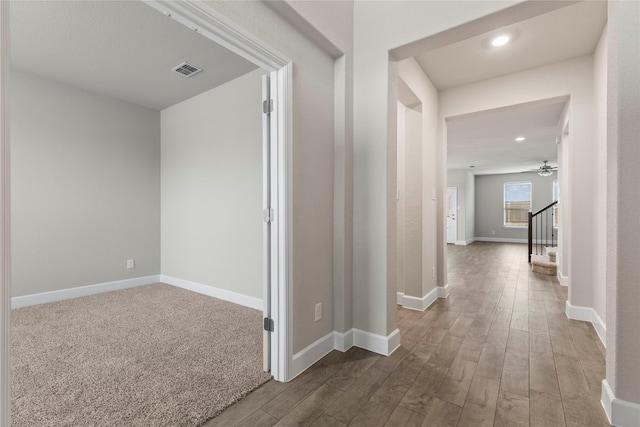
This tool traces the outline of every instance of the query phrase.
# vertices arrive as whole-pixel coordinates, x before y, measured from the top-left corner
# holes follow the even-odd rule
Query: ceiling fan
[[[549,161],[545,160],[543,165],[541,166],[537,169],[532,169],[533,171],[537,171],[539,175],[545,177],[550,176],[552,175],[554,170],[557,170],[557,167],[553,167],[547,164],[548,162]]]

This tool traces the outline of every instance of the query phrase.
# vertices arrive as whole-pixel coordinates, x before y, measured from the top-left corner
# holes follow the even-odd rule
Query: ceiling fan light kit
[[[543,177],[547,177],[552,175],[553,173],[553,169],[557,169],[554,167],[547,165],[548,161],[545,160],[543,166],[541,166],[538,170],[538,175]]]

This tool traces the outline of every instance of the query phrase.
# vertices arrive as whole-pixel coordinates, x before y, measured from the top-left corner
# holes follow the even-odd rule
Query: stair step
[[[532,268],[533,272],[546,275],[553,276],[557,276],[557,266],[554,262],[539,260],[532,260]]]
[[[549,261],[554,262],[556,262],[557,247],[551,247],[545,246],[544,248],[544,252],[548,257]]]

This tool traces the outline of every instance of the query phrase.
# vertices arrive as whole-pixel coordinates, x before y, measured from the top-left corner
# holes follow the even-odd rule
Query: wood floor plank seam
[[[450,296],[445,299],[437,299],[424,313],[398,307],[398,324],[402,344],[391,356],[383,357],[355,347],[346,353],[332,352],[291,383],[269,389],[261,394],[259,389],[221,414],[220,419],[236,422],[210,424],[230,426],[255,422],[254,427],[271,424],[275,413],[280,416],[275,425],[399,427],[443,425],[452,427],[479,426],[512,427],[545,425],[554,426],[607,426],[606,417],[599,404],[600,384],[605,374],[605,352],[591,324],[567,319],[563,309],[568,291],[554,278],[533,273],[527,261],[526,245],[477,242],[467,246],[448,246]],[[239,419],[242,408],[248,412]]]

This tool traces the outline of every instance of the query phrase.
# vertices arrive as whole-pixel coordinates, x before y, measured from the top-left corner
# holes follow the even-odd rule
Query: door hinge
[[[267,100],[264,100],[263,103],[263,112],[264,114],[268,114],[272,112],[273,110],[273,100],[271,99]]]
[[[263,221],[269,223],[274,221],[274,217],[275,217],[273,209],[264,209],[263,212]]]
[[[263,326],[264,330],[270,332],[274,332],[274,323],[273,319],[269,318],[264,318],[263,321]]]

